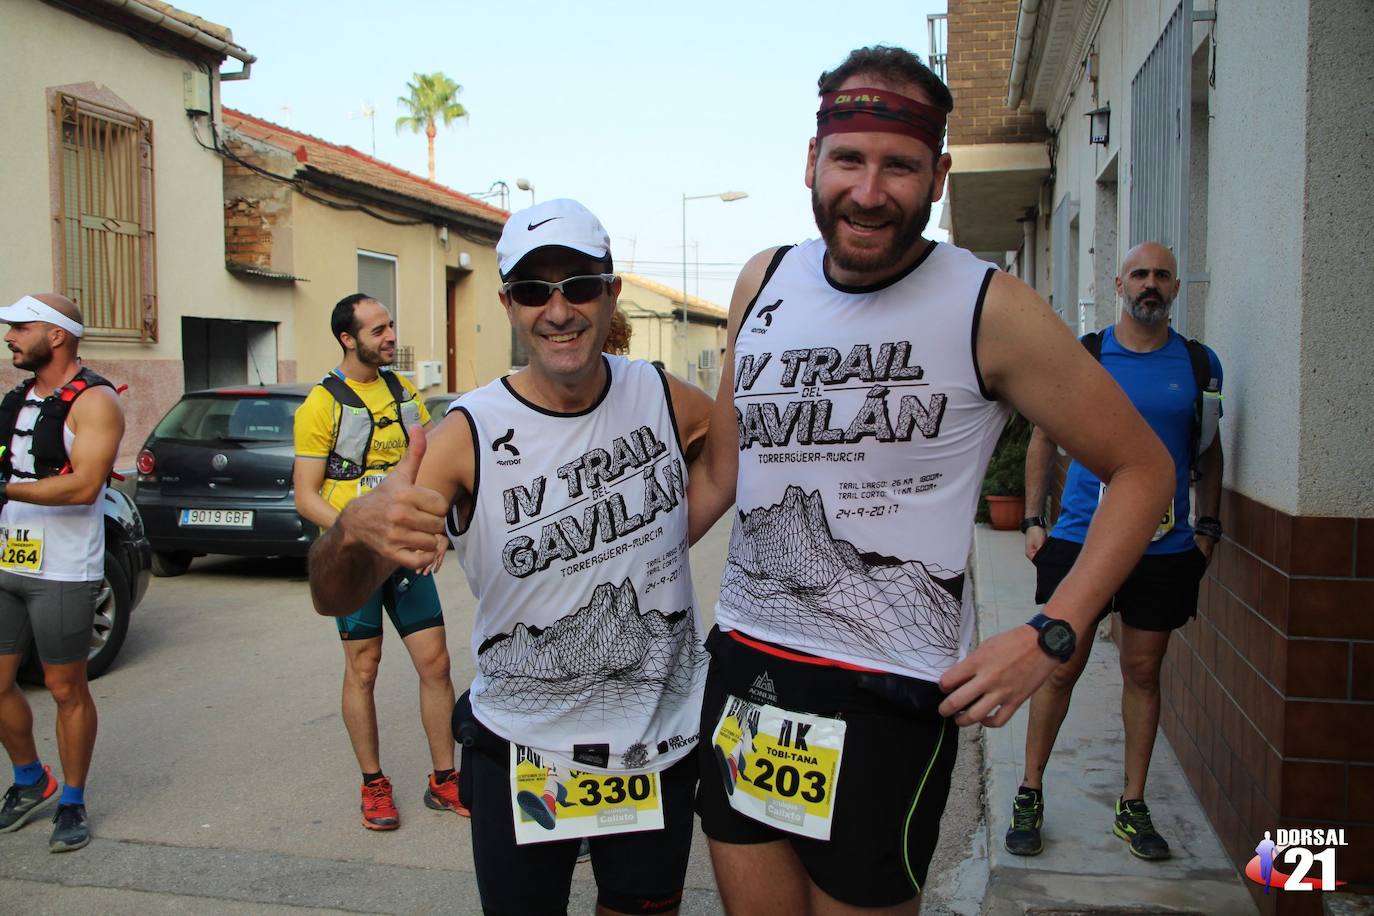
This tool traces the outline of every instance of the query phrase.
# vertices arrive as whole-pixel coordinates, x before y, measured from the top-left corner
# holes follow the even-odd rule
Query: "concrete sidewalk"
[[[1045,775],[1046,809],[1043,853],[1034,857],[1013,856],[1001,842],[1009,823],[1012,801],[1023,774],[1028,703],[1004,728],[983,730],[989,881],[982,908],[987,915],[1126,912],[1143,913],[1253,914],[1257,911],[1234,864],[1227,857],[1164,734],[1158,735],[1150,768],[1147,795],[1157,827],[1173,848],[1173,858],[1157,864],[1132,857],[1126,844],[1112,834],[1113,810],[1122,786],[1124,737],[1120,717],[1121,679],[1115,645],[1098,638]],[[1035,568],[1024,558],[1022,534],[977,527],[973,579],[982,639],[1026,621],[1034,614]]]

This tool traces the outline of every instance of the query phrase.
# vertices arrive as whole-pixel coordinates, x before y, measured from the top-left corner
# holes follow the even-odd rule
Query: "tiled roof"
[[[253,264],[233,261],[226,261],[226,269],[232,273],[275,281],[293,281],[309,282],[307,278],[299,277],[292,274],[263,268]]]
[[[397,194],[489,223],[496,231],[503,227],[509,216],[508,212],[346,146],[338,145],[226,107],[222,110],[225,124],[249,137],[289,151],[301,165],[323,173]]]
[[[620,272],[623,281],[659,294],[675,302],[684,299],[682,291],[636,274]],[[687,302],[691,312],[724,320],[728,318],[728,311],[712,302],[695,296],[687,296]]]
[[[160,0],[139,0],[140,4],[163,14],[168,17],[200,31],[207,35],[232,45],[242,51],[247,51],[234,41],[230,29],[173,6]]]

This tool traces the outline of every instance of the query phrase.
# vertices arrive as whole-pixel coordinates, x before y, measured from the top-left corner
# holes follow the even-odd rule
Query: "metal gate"
[[[1133,79],[1131,87],[1130,205],[1129,246],[1153,240],[1170,247],[1176,255],[1179,277],[1188,279],[1190,267],[1188,230],[1191,142],[1191,77],[1193,0],[1184,0],[1177,7],[1156,44]],[[1183,283],[1173,308],[1173,326],[1187,328],[1187,282]]]

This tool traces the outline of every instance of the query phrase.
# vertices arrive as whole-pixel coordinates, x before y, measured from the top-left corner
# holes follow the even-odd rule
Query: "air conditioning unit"
[[[417,387],[422,388],[441,385],[443,365],[441,361],[425,360],[419,362],[418,371]]]
[[[711,370],[717,368],[718,360],[718,351],[708,347],[700,352],[698,363],[698,368],[702,370]]]

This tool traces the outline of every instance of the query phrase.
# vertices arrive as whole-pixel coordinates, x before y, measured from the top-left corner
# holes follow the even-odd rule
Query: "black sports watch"
[[[1020,524],[1020,530],[1023,534],[1033,527],[1038,527],[1048,529],[1045,519],[1041,516],[1037,516],[1025,517]]]
[[[1069,661],[1076,650],[1076,635],[1071,625],[1066,620],[1050,618],[1042,613],[1038,613],[1026,623],[1038,631],[1038,644],[1046,654],[1062,663]]]
[[[1199,517],[1193,526],[1195,533],[1219,541],[1223,533],[1223,528],[1219,519],[1212,517]],[[4,491],[0,491],[1,496]]]
[[[7,488],[7,480],[0,480],[0,505],[3,505],[7,500],[6,492]]]

